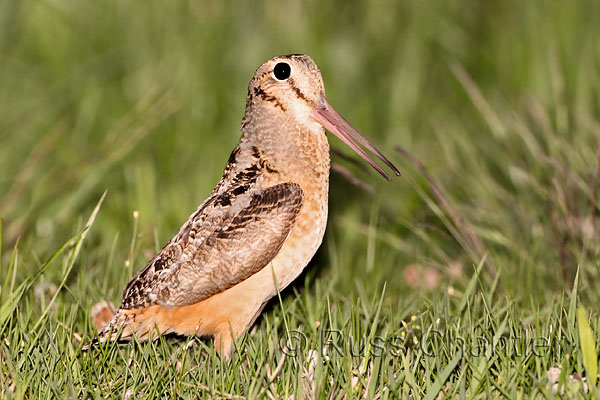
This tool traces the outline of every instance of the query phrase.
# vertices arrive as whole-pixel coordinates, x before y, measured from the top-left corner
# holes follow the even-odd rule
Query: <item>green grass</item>
[[[257,398],[441,398],[535,397],[582,396],[584,378],[588,397],[598,397],[597,379],[600,285],[599,183],[600,179],[600,6],[599,2],[480,1],[267,2],[242,4],[218,2],[22,1],[0,3],[0,245],[0,398],[191,398],[202,397]],[[376,195],[360,190],[338,174],[332,174],[329,224],[324,244],[303,275],[268,306],[229,362],[219,359],[209,340],[167,337],[152,343],[106,344],[86,353],[80,348],[94,336],[89,309],[102,299],[118,304],[126,280],[171,237],[217,182],[230,152],[237,142],[248,82],[256,67],[273,55],[309,53],[321,68],[329,101],[401,168],[403,175],[391,183],[338,157],[332,158],[374,187]],[[335,138],[332,146],[349,154]]]

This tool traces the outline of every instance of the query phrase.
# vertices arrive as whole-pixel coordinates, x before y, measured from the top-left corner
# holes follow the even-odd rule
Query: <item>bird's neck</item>
[[[277,170],[282,177],[297,181],[301,179],[311,183],[328,186],[330,162],[329,147],[326,135],[322,127],[316,124],[305,125],[292,116],[278,109],[262,108],[256,108],[252,110],[247,110],[241,128],[243,134],[240,143],[240,149],[248,151],[254,146],[260,149],[265,158],[273,169]]]

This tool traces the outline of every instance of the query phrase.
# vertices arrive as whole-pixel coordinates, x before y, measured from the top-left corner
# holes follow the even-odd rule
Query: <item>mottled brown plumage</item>
[[[292,55],[270,59],[257,70],[249,85],[240,143],[230,156],[222,178],[211,194],[190,217],[177,234],[125,287],[122,304],[108,324],[99,333],[99,341],[135,336],[143,340],[153,337],[155,333],[176,333],[185,335],[214,336],[217,350],[226,357],[230,355],[233,341],[252,324],[268,300],[294,280],[311,259],[321,243],[327,220],[329,169],[329,148],[324,127],[342,139],[388,179],[387,175],[351,138],[373,152],[398,174],[390,162],[333,110],[326,100],[320,71],[309,56]]]

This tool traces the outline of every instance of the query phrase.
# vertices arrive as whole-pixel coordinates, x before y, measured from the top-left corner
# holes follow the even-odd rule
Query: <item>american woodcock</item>
[[[398,171],[392,164],[333,109],[326,99],[321,74],[313,60],[305,55],[291,55],[272,58],[258,68],[249,85],[240,143],[231,153],[222,178],[210,195],[190,217],[177,234],[125,287],[121,305],[107,325],[98,332],[99,341],[131,338],[134,334],[141,340],[156,338],[158,334],[174,333],[184,335],[213,336],[216,349],[224,357],[230,357],[233,342],[251,326],[269,299],[290,284],[303,270],[321,244],[327,222],[330,160],[326,128],[355,151],[388,180],[389,176],[359,145],[372,152],[398,175]]]

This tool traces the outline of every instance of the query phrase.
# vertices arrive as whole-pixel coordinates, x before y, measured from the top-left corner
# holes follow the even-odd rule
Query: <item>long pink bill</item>
[[[314,120],[323,126],[324,128],[332,133],[358,154],[385,178],[391,182],[391,177],[358,145],[360,144],[379,158],[383,162],[399,177],[400,173],[396,167],[378,150],[332,107],[327,100],[323,97],[321,106],[314,111],[312,116]]]

